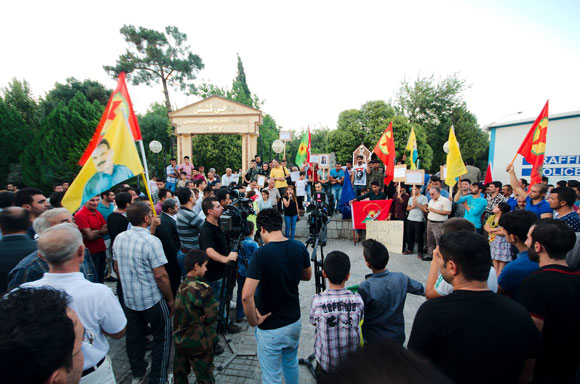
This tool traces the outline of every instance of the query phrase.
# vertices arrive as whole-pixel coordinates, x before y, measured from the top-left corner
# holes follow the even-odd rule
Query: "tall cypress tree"
[[[7,178],[10,168],[19,161],[19,157],[25,147],[32,138],[32,131],[26,123],[17,108],[9,105],[0,97],[0,185],[4,186],[7,182]]]

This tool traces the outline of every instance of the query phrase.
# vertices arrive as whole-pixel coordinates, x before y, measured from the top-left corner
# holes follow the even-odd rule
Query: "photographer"
[[[242,294],[244,311],[251,326],[257,326],[256,335],[258,357],[262,371],[262,381],[266,383],[279,383],[283,374],[287,384],[298,384],[298,362],[297,355],[301,325],[300,318],[300,307],[298,285],[301,280],[306,281],[310,280],[312,273],[309,256],[305,246],[297,241],[288,239],[282,235],[282,217],[274,208],[262,210],[258,215],[257,221],[261,228],[261,235],[267,245],[257,250],[249,267]],[[257,307],[254,296],[259,283],[261,285]]]
[[[206,220],[201,228],[199,239],[200,248],[205,251],[209,257],[209,261],[207,265],[207,270],[205,277],[213,291],[214,297],[219,301],[221,292],[222,280],[225,274],[226,263],[235,262],[238,256],[237,252],[230,252],[230,249],[227,237],[219,228],[219,219],[225,209],[220,203],[217,198],[209,197],[204,200],[202,204],[203,211],[206,216]],[[241,329],[237,326],[230,323],[228,326],[228,333],[238,333]],[[218,324],[218,332],[225,333],[225,322]],[[224,200],[229,200],[229,192]],[[216,194],[219,196],[222,189]]]
[[[321,182],[315,182],[315,191],[312,196],[311,202],[307,210],[309,215],[308,220],[310,232],[311,235],[318,235],[320,244],[324,246],[326,245],[327,237],[327,223],[329,220],[328,196],[323,192],[323,188]]]

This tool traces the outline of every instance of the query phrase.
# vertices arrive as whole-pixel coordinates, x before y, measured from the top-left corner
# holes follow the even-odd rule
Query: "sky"
[[[0,87],[5,87],[13,77],[28,80],[35,97],[41,97],[58,82],[64,83],[67,77],[98,80],[113,90],[116,82],[103,71],[103,65],[114,65],[127,46],[118,30],[126,23],[162,31],[169,24],[187,34],[191,51],[202,58],[205,67],[198,75],[198,80],[230,87],[237,70],[237,53],[242,58],[250,91],[264,101],[262,111],[271,115],[284,129],[297,130],[322,127],[335,128],[339,113],[344,110],[358,108],[368,101],[393,99],[403,80],[413,81],[420,76],[434,76],[439,79],[456,74],[470,85],[462,96],[482,127],[497,122],[537,116],[548,98],[551,114],[580,110],[578,91],[580,87],[580,2],[576,0],[554,1],[448,1],[321,1],[295,1],[288,3],[273,1],[122,1],[21,1],[5,2],[2,7],[1,36]],[[153,102],[163,102],[162,86],[128,85],[136,113],[144,113]],[[178,109],[201,99],[170,89],[171,104]]]

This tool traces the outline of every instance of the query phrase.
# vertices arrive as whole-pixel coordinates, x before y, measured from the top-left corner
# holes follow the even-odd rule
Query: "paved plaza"
[[[256,346],[253,327],[249,327],[245,319],[241,324],[243,332],[229,336],[234,347],[241,355],[248,354],[252,356],[238,356],[222,370],[223,365],[231,359],[232,355],[222,338],[220,344],[225,348],[226,352],[215,359],[216,373],[216,383],[234,383],[245,384],[262,382],[258,359],[254,354],[256,350]],[[314,333],[314,327],[309,324],[309,313],[311,301],[315,293],[314,279],[307,282],[300,282],[300,296],[302,319],[302,328],[298,355],[305,358],[313,353]],[[331,239],[324,250],[325,254],[333,250],[340,250],[348,254],[351,259],[351,276],[346,286],[359,284],[370,271],[366,266],[362,254],[362,246],[359,244],[355,246],[352,241],[345,240]],[[402,272],[425,284],[430,263],[416,259],[416,255],[408,255],[392,254],[387,268],[391,271]],[[125,349],[125,343],[124,338],[120,340],[109,339],[111,346],[110,354],[117,382],[123,384],[131,382],[131,373]],[[413,320],[418,308],[425,299],[421,297],[409,294],[405,306],[405,332],[408,340]],[[300,365],[300,383],[316,383],[307,367]],[[190,383],[197,382],[193,373],[190,377]],[[235,306],[235,298],[232,303],[232,310]],[[113,289],[115,284],[109,284]],[[313,251],[309,247],[309,252]]]

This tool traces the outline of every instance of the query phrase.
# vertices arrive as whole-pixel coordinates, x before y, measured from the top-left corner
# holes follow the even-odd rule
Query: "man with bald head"
[[[69,305],[77,314],[85,328],[85,333],[88,339],[82,346],[84,361],[82,376],[82,383],[115,383],[111,361],[107,354],[109,346],[106,336],[118,339],[124,336],[127,321],[122,309],[112,290],[103,284],[93,283],[86,280],[80,270],[80,266],[85,256],[85,247],[82,234],[74,224],[68,223],[61,223],[47,229],[38,237],[38,250],[40,254],[47,262],[50,270],[39,280],[21,285],[22,288],[34,288],[49,287],[66,292],[72,299]]]
[[[223,186],[227,186],[228,187],[230,186],[232,182],[238,183],[239,181],[239,174],[233,174],[231,168],[226,168],[226,172],[223,176],[222,174],[221,182]]]
[[[37,249],[37,245],[35,240],[30,239],[27,233],[30,226],[30,215],[29,211],[21,207],[7,207],[0,214],[0,228],[4,237],[0,241],[0,293],[4,293],[7,288],[7,280],[9,272],[13,268],[24,258],[29,254]]]
[[[8,290],[11,290],[24,283],[38,280],[42,278],[44,273],[49,271],[49,267],[46,261],[39,256],[35,246],[34,250],[29,252],[8,274]],[[57,208],[46,211],[42,214],[34,221],[33,226],[36,233],[41,234],[49,228],[62,223],[70,223],[74,225],[72,214],[64,208]],[[86,250],[84,259],[80,267],[80,271],[86,279],[92,282],[97,282],[96,271],[88,250]]]

